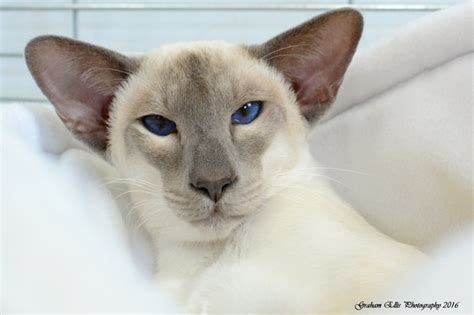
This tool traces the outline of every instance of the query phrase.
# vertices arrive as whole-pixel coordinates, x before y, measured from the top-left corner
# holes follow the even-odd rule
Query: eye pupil
[[[257,118],[260,113],[262,105],[262,101],[253,101],[245,104],[236,111],[231,117],[232,122],[235,124],[248,124],[250,123]]]
[[[241,109],[240,112],[241,110],[242,115],[247,116],[248,114],[248,105],[244,105]]]

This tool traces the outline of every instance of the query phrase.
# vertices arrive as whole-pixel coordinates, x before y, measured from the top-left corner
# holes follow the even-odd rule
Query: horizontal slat
[[[0,102],[5,103],[21,102],[34,103],[48,103],[48,100],[45,98],[33,98],[15,97],[0,97]]]
[[[1,26],[0,30],[1,46],[0,52],[14,55],[22,52],[27,42],[31,39],[37,36],[47,34],[53,34],[67,36],[71,37],[73,34],[72,16],[71,12],[63,11],[54,11],[50,12],[46,11],[0,11],[0,20]]]
[[[229,10],[260,11],[264,10],[269,11],[281,10],[283,11],[294,10],[330,10],[349,6],[359,10],[370,11],[398,11],[402,10],[417,11],[431,11],[443,9],[449,6],[441,4],[354,4],[350,5],[344,4],[315,4],[311,3],[291,4],[214,4],[192,4],[170,3],[80,3],[76,4],[52,4],[22,5],[4,4],[0,5],[0,11],[75,11],[79,10],[84,11],[120,11],[124,10],[129,11],[137,10],[182,11],[224,11]]]
[[[11,53],[7,52],[0,52],[0,58],[24,58],[24,54],[21,52],[15,52]],[[123,54],[131,56],[138,56],[144,53],[140,52],[120,52]]]
[[[37,100],[44,100],[45,97],[37,86],[33,78],[30,74],[25,61],[21,59],[2,59],[0,61],[0,71],[1,75],[0,86],[0,98],[3,101],[13,101],[19,98],[32,101]]]
[[[383,4],[429,4],[431,5],[436,4],[451,5],[459,3],[466,2],[466,0],[353,0],[353,3],[362,4],[370,4],[374,3]],[[78,0],[78,2],[86,2],[83,0]],[[106,2],[106,0],[102,0],[101,2]],[[112,1],[120,1],[118,0],[109,0]],[[95,0],[91,0],[92,3]],[[127,2],[129,1],[125,1],[123,2]]]
[[[334,3],[317,1],[301,3],[286,2],[278,0],[263,0],[259,2],[228,0],[222,1],[217,4],[204,3],[200,0],[191,3],[180,0],[166,3],[148,1],[147,3],[105,2],[99,4],[80,0],[75,3],[69,2],[44,4],[40,2],[2,1],[0,8],[3,30],[0,35],[6,38],[0,54],[0,61],[3,82],[0,86],[0,102],[41,102],[45,100],[27,70],[24,62],[22,49],[28,40],[40,34],[48,33],[63,34],[69,36],[77,35],[80,39],[130,54],[137,53],[129,51],[146,51],[170,42],[209,39],[222,39],[233,42],[259,42],[279,32],[323,11],[349,6],[364,11],[366,26],[360,47],[389,34],[412,20],[436,10],[448,7],[448,3],[443,0],[403,2],[394,4],[385,1],[353,0],[353,5],[343,4],[341,0]],[[61,15],[61,23],[49,15]],[[285,19],[280,19],[281,14],[285,14]],[[254,28],[258,23],[258,33]],[[73,16],[78,20],[73,23]],[[127,25],[122,23],[127,19]]]
[[[5,58],[23,58],[23,53],[17,52],[10,53],[8,52],[0,52],[0,57]]]

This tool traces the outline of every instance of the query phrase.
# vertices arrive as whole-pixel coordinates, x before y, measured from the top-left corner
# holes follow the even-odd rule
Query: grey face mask
[[[265,170],[271,167],[265,161],[271,147],[286,147],[289,157],[281,157],[282,164],[290,162],[292,142],[301,143],[304,133],[293,132],[308,122],[313,124],[332,103],[358,43],[362,29],[362,19],[359,13],[353,10],[346,9],[333,11],[310,20],[260,45],[247,46],[216,43],[201,43],[177,46],[146,55],[140,59],[127,57],[103,48],[63,37],[51,36],[38,37],[29,43],[26,49],[27,64],[37,83],[56,108],[58,114],[70,130],[94,149],[105,156],[110,155],[111,148],[123,141],[122,159],[147,166],[127,165],[132,169],[146,168],[148,174],[129,174],[138,177],[160,177],[161,193],[176,216],[187,222],[203,220],[216,213],[221,213],[224,218],[242,216],[258,208],[264,199]],[[241,123],[232,120],[236,113],[249,115],[241,109],[249,103],[260,104],[258,115],[251,122]],[[174,131],[164,137],[158,128],[169,121],[176,126]],[[144,121],[150,114],[156,117]]]

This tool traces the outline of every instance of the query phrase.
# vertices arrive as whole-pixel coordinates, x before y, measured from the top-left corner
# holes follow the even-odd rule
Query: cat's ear
[[[334,100],[344,75],[358,44],[363,28],[363,19],[360,13],[352,9],[338,9],[316,17],[271,39],[262,45],[250,46],[249,50],[254,55],[265,60],[282,73],[294,89],[302,114],[311,122],[316,121],[326,110]]]
[[[103,151],[107,148],[107,123],[110,107],[116,91],[132,72],[138,68],[138,61],[106,49],[64,37],[54,36],[40,36],[29,42],[25,50],[26,61],[29,69],[41,90],[55,107],[58,114],[68,128],[77,136],[96,150]]]

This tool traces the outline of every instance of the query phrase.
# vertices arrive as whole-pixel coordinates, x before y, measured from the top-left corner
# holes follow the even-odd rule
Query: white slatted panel
[[[166,43],[181,41],[204,40],[223,40],[235,42],[258,43],[286,29],[322,12],[317,10],[257,10],[228,10],[216,11],[208,10],[190,11],[169,10],[163,11],[150,10],[130,11],[86,11],[77,11],[77,34],[79,39],[122,51],[140,51],[152,49]],[[73,11],[10,11],[0,10],[0,36],[1,40],[0,55],[0,100],[44,98],[29,75],[21,55],[26,44],[31,38],[43,34],[56,34],[73,36]],[[387,36],[398,28],[419,17],[431,13],[429,11],[396,10],[398,11],[363,11],[366,24],[361,46]],[[213,2],[220,5],[245,4],[254,5],[261,4],[265,5],[312,4],[408,4],[449,5],[464,1],[457,0],[378,0],[302,0],[298,1],[278,0],[222,0]],[[158,3],[199,5],[211,3],[204,0],[181,0],[169,1],[143,0],[139,1],[115,0],[103,0],[99,3],[142,3],[149,4]],[[11,5],[72,4],[74,0],[24,1],[10,1],[0,1],[0,6]],[[76,0],[77,4],[89,4],[99,2],[91,0]]]

